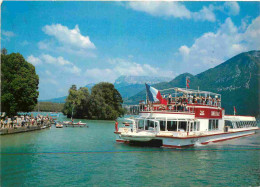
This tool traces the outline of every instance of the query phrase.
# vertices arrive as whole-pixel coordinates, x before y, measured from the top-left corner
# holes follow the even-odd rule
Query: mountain
[[[118,90],[123,98],[127,98],[132,96],[143,90],[144,86],[145,83],[150,84],[154,84],[164,82],[171,80],[171,78],[163,77],[142,76],[141,76],[120,76],[117,80],[116,78],[114,85],[117,90]]]
[[[167,83],[160,83],[152,85],[159,90],[174,87],[180,87],[185,88],[185,82],[186,76],[190,76],[190,89],[198,89],[202,90],[207,91],[218,93],[222,95],[222,107],[224,107],[226,111],[226,114],[233,114],[233,106],[235,106],[237,111],[237,115],[249,115],[260,116],[259,104],[260,102],[259,98],[260,92],[260,51],[248,51],[235,56],[223,63],[215,67],[194,76],[188,73],[179,75],[174,79]],[[143,91],[142,91],[126,100],[124,104],[138,104],[139,100],[145,100],[145,88],[143,84]]]
[[[171,78],[164,77],[160,77],[140,76],[120,76],[117,80],[116,78],[114,85],[115,87],[119,92],[123,98],[127,98],[132,96],[143,90],[144,86],[145,83],[152,84],[160,83],[162,82],[171,80]],[[40,100],[44,102],[64,103],[65,103],[66,97],[68,96],[64,96],[62,97],[49,99],[47,100]],[[87,87],[91,92],[91,89],[95,84],[96,83],[91,83],[84,86]]]
[[[40,100],[40,102],[46,102],[61,103],[65,103],[66,101],[67,96],[63,96],[63,97],[54,98],[45,100]],[[95,84],[96,83],[92,83],[88,84],[84,87],[86,87],[90,90],[88,91],[91,91],[91,89]]]
[[[53,99],[40,100],[40,102],[46,102],[59,103],[65,103],[66,97],[68,96],[62,96],[64,97],[52,98]]]
[[[90,92],[92,88],[95,84],[96,83],[90,83],[85,86],[86,87],[89,89]]]

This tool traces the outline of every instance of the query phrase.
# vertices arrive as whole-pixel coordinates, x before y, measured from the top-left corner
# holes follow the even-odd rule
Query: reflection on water
[[[54,127],[45,130],[13,135],[4,136],[0,136],[1,148],[1,180],[2,186],[19,186],[23,185],[38,186],[59,186],[63,185],[72,186],[96,185],[101,186],[187,186],[193,185],[198,186],[204,185],[223,186],[260,186],[259,175],[260,162],[259,164],[260,138],[259,133],[255,135],[214,144],[204,145],[197,145],[193,148],[185,149],[168,149],[132,146],[127,144],[120,144],[115,142],[114,129],[114,121],[102,121],[80,120],[88,123],[89,128],[67,128],[57,129]],[[62,115],[61,120],[66,119]]]

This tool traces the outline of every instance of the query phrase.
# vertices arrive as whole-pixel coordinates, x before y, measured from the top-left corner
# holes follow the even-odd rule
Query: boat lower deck
[[[163,143],[161,145],[162,147],[173,148],[182,148],[194,146],[196,144],[207,144],[211,142],[215,143],[218,142],[232,139],[250,135],[255,134],[258,129],[256,126],[255,128],[240,130],[234,130],[230,132],[214,133],[202,134],[198,136],[192,135],[181,136],[165,135],[160,134],[155,136],[154,138],[150,138],[150,140],[147,138],[143,139],[141,138],[136,138],[135,134],[139,134],[137,133],[125,133],[116,133],[118,137],[117,138],[117,142],[124,142],[128,143],[137,142],[145,142],[148,144],[150,144],[152,140],[159,140]]]

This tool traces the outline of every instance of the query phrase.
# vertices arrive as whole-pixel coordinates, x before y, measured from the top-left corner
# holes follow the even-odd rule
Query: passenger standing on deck
[[[118,123],[116,119],[115,124],[115,131],[118,132]]]
[[[172,97],[171,94],[169,94],[168,99],[168,104],[172,103],[171,102]]]
[[[216,94],[215,99],[214,105],[217,106],[218,106],[218,96]]]
[[[193,98],[192,103],[195,104],[195,100],[196,96],[194,94]]]
[[[190,93],[188,96],[189,104],[193,103],[192,102],[192,97]]]
[[[210,95],[209,98],[209,105],[212,105],[212,99]]]

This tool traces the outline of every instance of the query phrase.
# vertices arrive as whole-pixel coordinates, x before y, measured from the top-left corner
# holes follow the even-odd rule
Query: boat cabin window
[[[219,120],[215,119],[211,119],[209,120],[208,129],[209,131],[216,130],[218,130],[219,126],[218,128],[219,125],[218,124]]]
[[[233,123],[237,124],[236,125],[236,128],[240,128],[251,127],[256,127],[257,125],[256,121],[237,121]]]
[[[193,127],[191,127],[191,131],[200,131],[200,122],[194,122]]]
[[[147,119],[145,126],[145,130],[154,130],[152,129],[156,128],[157,125],[156,125],[154,121],[148,120]]]
[[[165,131],[166,125],[166,121],[160,121],[160,131]]]
[[[177,131],[177,121],[167,121],[167,130],[170,131]]]
[[[182,132],[186,132],[187,130],[187,121],[179,121],[178,131]]]
[[[227,126],[231,129],[233,129],[234,128],[232,122],[229,120],[225,120],[225,126]]]
[[[138,123],[138,129],[144,130],[144,120],[139,120]]]

